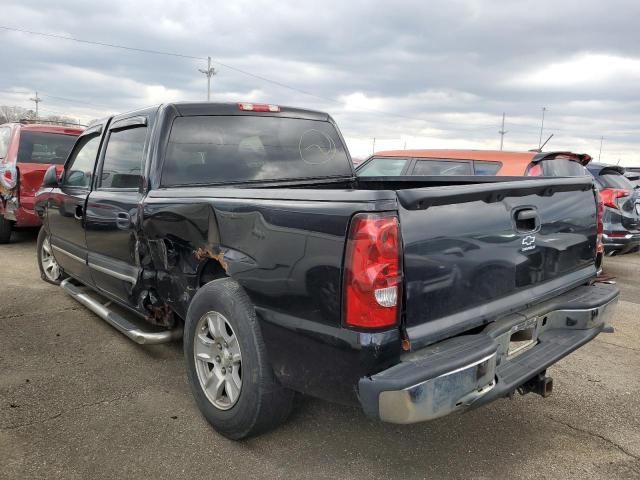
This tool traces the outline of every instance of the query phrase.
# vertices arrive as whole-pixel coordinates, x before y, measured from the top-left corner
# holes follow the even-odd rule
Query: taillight
[[[17,173],[15,168],[11,165],[4,167],[0,166],[1,175],[0,176],[0,183],[7,189],[12,189],[16,186],[17,178]]]
[[[266,104],[244,103],[238,103],[239,109],[245,111],[266,112],[280,112],[280,107],[276,105]]]
[[[526,175],[527,176],[542,176],[543,173],[541,165],[537,164],[532,166],[527,170]]]
[[[604,205],[604,206],[616,209],[620,208],[616,201],[619,198],[630,196],[631,192],[625,189],[607,188],[600,190],[600,192]]]
[[[354,327],[370,329],[377,329],[396,325],[399,320],[399,306],[401,298],[402,273],[401,260],[401,246],[398,220],[396,216],[385,214],[364,214],[356,214],[352,219],[346,246],[343,306],[345,324]]]
[[[604,203],[602,197],[599,192],[596,191],[597,209],[597,233],[596,250],[596,254],[604,252],[604,245],[602,241],[602,237],[604,230],[604,224],[603,226],[604,218]]]

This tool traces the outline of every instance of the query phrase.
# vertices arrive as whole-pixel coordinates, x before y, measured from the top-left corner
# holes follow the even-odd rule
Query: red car
[[[34,210],[35,195],[41,185],[45,171],[52,165],[59,165],[61,169],[76,139],[84,131],[81,127],[56,124],[36,123],[23,121],[19,123],[9,123],[0,125],[0,244],[9,242],[12,230],[16,227],[39,227],[42,222]]]

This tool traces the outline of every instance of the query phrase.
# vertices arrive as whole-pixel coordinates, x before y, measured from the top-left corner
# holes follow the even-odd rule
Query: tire
[[[185,324],[184,339],[184,350],[188,376],[195,400],[201,412],[214,429],[226,437],[236,441],[264,432],[284,423],[292,409],[294,392],[284,388],[277,383],[268,360],[265,346],[254,308],[246,294],[236,282],[228,278],[222,278],[209,282],[198,290],[189,307]]]
[[[0,216],[0,244],[4,244],[9,243],[11,237],[12,227],[12,222],[4,218],[4,216]]]
[[[52,254],[50,243],[49,234],[44,227],[41,227],[37,239],[37,258],[40,274],[42,279],[47,282],[58,286],[64,277],[64,272],[58,264]]]

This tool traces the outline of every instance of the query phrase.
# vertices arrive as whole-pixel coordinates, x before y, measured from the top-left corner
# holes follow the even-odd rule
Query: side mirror
[[[52,164],[47,170],[43,178],[42,187],[45,188],[55,188],[59,186],[59,182],[56,170],[56,166]]]

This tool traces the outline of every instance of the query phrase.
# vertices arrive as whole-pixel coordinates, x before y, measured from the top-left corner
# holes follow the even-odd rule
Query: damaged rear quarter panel
[[[172,189],[171,198],[162,198],[162,192],[154,192],[145,199],[143,230],[148,243],[157,277],[156,290],[178,315],[185,318],[191,300],[200,285],[200,274],[206,262],[216,262],[224,274],[232,278],[242,286],[255,306],[275,374],[283,384],[300,391],[339,401],[346,401],[353,394],[346,385],[354,385],[369,365],[360,358],[364,353],[353,348],[353,344],[358,343],[357,334],[341,327],[341,279],[344,244],[349,221],[354,211],[354,204],[297,200],[277,200],[260,198],[257,190],[247,191],[246,198],[232,198],[214,197],[218,188],[211,187],[211,197],[195,198],[188,188]],[[332,384],[345,386],[343,390],[325,391],[328,379]],[[335,348],[342,349],[346,356],[335,356]],[[373,358],[381,354],[375,349],[371,349]],[[297,196],[304,197],[304,190],[297,190]]]
[[[232,199],[193,199],[178,201],[149,198],[145,201],[143,230],[158,277],[158,290],[165,300],[180,316],[184,317],[191,299],[199,286],[201,269],[208,262],[218,263],[222,271],[242,285],[257,307],[294,314],[303,318],[337,326],[340,321],[339,301],[341,266],[345,235],[351,209],[339,217],[326,212],[334,207],[323,206],[322,212],[310,202]]]

